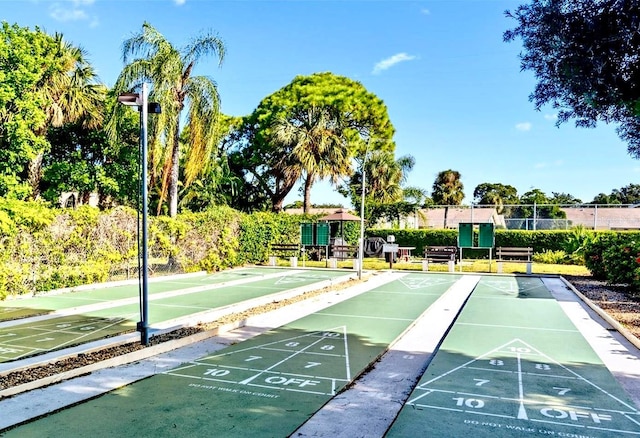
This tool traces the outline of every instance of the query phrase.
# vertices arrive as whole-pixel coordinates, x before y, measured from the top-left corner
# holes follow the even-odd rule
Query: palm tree
[[[65,41],[62,34],[56,33],[53,37],[56,63],[55,68],[47,68],[38,85],[38,91],[43,97],[43,101],[48,102],[45,112],[47,119],[43,125],[40,134],[44,134],[46,129],[50,127],[59,127],[71,123],[77,123],[84,128],[93,129],[101,125],[103,117],[103,104],[106,93],[106,87],[99,83],[97,74],[86,58],[86,51]],[[32,188],[32,198],[39,198],[42,175],[43,151],[31,160],[28,179]]]
[[[409,155],[400,157],[396,161],[393,151],[385,150],[375,150],[371,152],[370,151],[365,164],[366,178],[366,197],[379,203],[392,203],[402,200],[404,196],[404,190],[402,186],[406,181],[408,173],[411,171],[415,163],[415,158]],[[359,206],[362,192],[362,165],[360,164],[357,171],[353,175],[349,183],[349,188],[346,186],[341,187],[341,192],[345,195],[350,194],[354,206]]]
[[[340,177],[351,174],[351,169],[347,144],[338,117],[334,116],[330,108],[313,106],[307,108],[301,108],[292,112],[290,118],[277,118],[273,125],[273,141],[282,146],[282,155],[280,161],[276,166],[282,173],[290,178],[304,180],[304,212],[309,213],[311,205],[310,194],[311,188],[316,181],[329,178],[333,184],[337,184]]]
[[[181,136],[180,123],[183,110],[187,109],[184,145],[186,156],[184,175],[184,186],[188,187],[207,168],[208,160],[212,158],[218,137],[215,133],[219,111],[219,96],[216,83],[208,77],[191,75],[195,66],[204,56],[213,55],[221,65],[225,54],[225,46],[216,34],[205,33],[193,39],[184,47],[178,49],[146,21],[140,33],[135,34],[123,43],[123,59],[126,64],[116,82],[116,92],[123,92],[138,89],[143,82],[150,82],[152,89],[150,99],[160,103],[163,112],[150,120],[150,160],[152,168],[150,174],[152,180],[161,179],[158,207],[158,214],[165,200],[168,200],[170,217],[177,216]]]
[[[367,153],[365,165],[366,179],[365,196],[365,218],[370,221],[375,222],[382,216],[390,217],[391,213],[396,218],[414,205],[417,210],[426,194],[423,190],[417,188],[404,186],[409,173],[415,165],[415,158],[409,154],[396,159],[392,150],[384,149],[377,149]],[[359,163],[358,168],[347,183],[343,184],[339,189],[340,193],[350,198],[355,208],[360,209],[362,200],[362,162],[364,158],[364,150],[362,158],[356,159]]]
[[[437,176],[433,184],[432,197],[433,201],[437,204],[445,206],[444,221],[444,228],[447,228],[448,209],[450,205],[460,205],[464,197],[464,187],[461,181],[461,176],[459,172],[450,169],[440,172]]]

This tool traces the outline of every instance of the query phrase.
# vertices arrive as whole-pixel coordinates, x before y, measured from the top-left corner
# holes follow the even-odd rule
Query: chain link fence
[[[576,226],[582,226],[588,229],[601,230],[640,230],[640,204],[589,204],[573,205],[551,204],[519,204],[515,205],[490,206],[486,205],[460,206],[434,206],[426,208],[399,220],[395,223],[383,222],[377,225],[384,227],[443,229],[448,228],[457,228],[459,223],[464,222],[478,223],[483,222],[492,222],[499,228],[519,230],[547,230],[570,229]]]

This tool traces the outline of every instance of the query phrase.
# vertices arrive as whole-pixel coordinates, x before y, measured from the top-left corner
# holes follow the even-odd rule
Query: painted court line
[[[55,341],[56,337],[47,337],[43,338],[42,336],[56,336],[62,334],[67,334],[78,335],[57,344],[49,345],[45,348],[40,348],[30,344],[2,344],[12,346],[17,349],[16,353],[24,350],[24,354],[12,356],[0,356],[1,360],[10,360],[14,361],[30,355],[37,351],[43,352],[57,350],[69,345],[79,343],[86,338],[95,335],[121,323],[123,321],[117,321],[112,323],[104,325],[94,330],[86,330],[86,333],[82,333],[70,332],[62,330],[54,330],[35,327],[29,328],[33,330],[40,331],[40,333],[21,337],[17,340],[23,341],[29,339],[40,338],[34,343]],[[89,327],[93,329],[96,324],[91,325],[87,323],[81,327]],[[1,353],[4,347],[0,347]]]
[[[63,349],[68,346],[81,343],[88,339],[99,337],[101,333],[112,331],[118,326],[122,326],[121,332],[131,331],[134,327],[134,318],[138,316],[137,309],[134,313],[130,312],[132,305],[126,306],[120,311],[125,310],[124,316],[111,314],[107,317],[86,315],[85,317],[77,317],[84,320],[85,327],[99,327],[95,330],[85,330],[80,327],[81,332],[76,335],[68,330],[57,330],[52,327],[68,327],[68,323],[77,323],[78,320],[61,320],[61,318],[75,317],[75,313],[67,316],[58,315],[54,319],[50,316],[41,320],[17,320],[14,325],[0,330],[0,335],[4,331],[26,333],[19,338],[4,339],[0,339],[0,362],[17,361],[37,353],[41,354],[46,351]],[[179,316],[176,318],[166,319],[166,312],[160,314],[165,321],[152,321],[153,328],[164,328],[168,325],[173,326],[178,325],[190,318],[196,322],[206,321],[230,313],[232,309],[243,309],[270,301],[274,295],[269,282],[290,274],[297,278],[274,289],[282,292],[276,296],[286,296],[300,294],[300,288],[311,287],[314,280],[320,280],[317,287],[324,282],[340,281],[349,277],[349,273],[336,272],[326,273],[313,273],[309,275],[302,275],[297,271],[279,271],[274,274],[251,278],[250,280],[260,281],[250,290],[261,290],[259,296],[249,296],[244,299],[233,300],[233,289],[225,295],[220,295],[227,304],[217,305],[215,298],[212,305],[183,304],[179,301],[168,302],[160,301],[163,297],[167,299],[165,293],[156,294],[156,298],[152,302],[153,308],[161,312],[165,309]],[[210,299],[205,295],[211,290],[208,287],[188,294],[183,291],[173,291],[168,295],[186,297],[185,302],[192,297],[200,304]],[[238,293],[242,286],[226,283],[227,288],[235,288]],[[40,348],[39,342],[46,342],[50,348]],[[299,287],[293,289],[283,290],[287,285]],[[114,312],[119,308],[110,306],[106,307]],[[52,342],[57,338],[64,338],[59,342]],[[101,309],[102,314],[110,310]],[[33,334],[39,330],[42,334]]]
[[[325,316],[329,316],[343,318],[354,318],[365,319],[378,320],[385,321],[383,320],[396,321],[414,321],[414,319],[406,318],[395,318],[375,316],[362,315],[344,314],[340,314],[324,312],[318,312],[317,314]]]
[[[243,386],[255,387],[272,390],[331,396],[335,394],[338,382],[342,386],[351,380],[346,326],[336,326],[297,336],[284,338],[277,341],[255,345],[245,349],[240,349],[229,352],[224,352],[164,373],[168,375],[192,379],[199,379]],[[305,373],[276,370],[280,366],[297,358],[299,356],[322,356],[326,358],[338,358],[344,360],[345,372],[343,376],[327,376]],[[344,354],[330,354],[308,350],[328,341],[342,341],[344,345]],[[263,358],[265,352],[275,352],[290,353],[266,368],[257,368],[253,366],[254,361]],[[251,353],[245,361],[250,365],[244,367],[214,363],[218,358],[242,355],[244,353]],[[263,379],[267,383],[291,381],[296,383],[300,387],[279,387],[272,384],[267,385],[253,382],[266,375],[271,376]],[[231,380],[225,377],[229,374],[229,370],[239,370],[251,374],[241,380]],[[183,373],[197,367],[209,367],[202,377]],[[306,389],[306,386],[315,386],[322,382],[330,383],[330,391],[325,391]],[[323,363],[307,360],[304,369],[312,370]],[[327,351],[333,350],[332,345],[325,345],[320,348]],[[283,345],[291,348],[274,348],[275,345]],[[302,343],[310,338],[311,342]]]
[[[515,351],[517,366],[517,372],[519,396],[517,400],[519,400],[520,404],[518,416],[519,419],[528,419],[526,413],[522,413],[524,405],[524,390],[522,380],[523,373],[521,365],[523,350],[529,355],[537,355],[559,367],[573,375],[576,380],[583,381],[627,408],[631,412],[637,413],[635,407],[620,399],[599,386],[590,380],[580,375],[569,368],[537,350],[533,347],[520,339],[513,339],[513,340],[468,362],[423,383],[418,386],[417,389],[425,389],[432,383],[460,370],[467,367],[471,364],[477,362],[494,355],[498,352],[503,353],[508,349],[507,347],[520,344],[526,347],[511,347],[511,352]],[[415,399],[410,401],[406,404],[411,405]],[[552,376],[544,375],[545,379]]]
[[[518,326],[510,325],[484,324],[477,323],[459,322],[458,325],[462,325],[482,327],[497,328],[509,329],[516,330],[535,330],[544,331],[559,332],[576,333],[580,333],[580,330],[564,329],[557,328],[535,327]]]
[[[81,305],[71,305],[66,308],[55,310],[46,314],[28,318],[0,322],[0,328],[31,322],[42,321],[57,318],[61,316],[72,316],[70,315],[89,313],[95,311],[139,303],[139,297],[137,291],[134,291],[131,297],[114,300],[110,300],[106,298],[99,302],[93,304]],[[287,270],[268,274],[257,277],[243,278],[216,283],[184,288],[162,292],[152,293],[148,296],[149,302],[201,292],[205,292],[232,286],[239,286],[248,283],[290,275],[294,275],[298,272],[291,270]],[[42,297],[57,299],[68,299],[68,293],[83,293],[81,292],[69,292],[65,294],[46,295]],[[178,285],[185,284],[182,282],[174,282]],[[326,275],[323,279],[331,278]],[[18,299],[15,303],[19,303]]]

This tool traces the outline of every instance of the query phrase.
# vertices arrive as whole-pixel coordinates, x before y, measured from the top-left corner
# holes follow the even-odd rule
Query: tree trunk
[[[40,187],[42,180],[42,165],[44,153],[40,152],[30,163],[29,168],[28,180],[31,187],[31,199],[36,200],[40,198]]]
[[[179,166],[179,124],[178,124],[174,135],[172,148],[171,161],[171,165],[169,183],[168,192],[169,214],[171,218],[177,217],[178,199]]]
[[[444,227],[446,230],[447,226],[447,223],[449,207],[447,206],[445,206],[444,215]]]
[[[272,212],[279,212],[283,210],[283,206],[284,200],[295,184],[296,180],[295,178],[278,178],[276,182],[276,188],[275,192],[271,192],[269,195],[272,205]]]
[[[305,180],[304,189],[304,196],[303,211],[306,215],[310,212],[311,206],[311,201],[310,199],[313,176],[309,174]]]

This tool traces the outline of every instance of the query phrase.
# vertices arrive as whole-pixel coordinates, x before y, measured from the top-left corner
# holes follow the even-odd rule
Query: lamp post
[[[140,142],[141,168],[140,187],[142,202],[142,276],[141,280],[142,284],[141,301],[141,321],[137,323],[137,330],[141,332],[141,343],[145,346],[149,344],[148,303],[148,210],[147,165],[147,123],[149,108],[155,113],[160,113],[160,106],[156,103],[148,104],[148,95],[147,84],[143,83],[141,93],[126,93],[118,96],[118,102],[128,106],[136,106],[140,114]]]
[[[364,209],[365,201],[366,179],[366,171],[365,167],[368,153],[369,145],[369,141],[366,147],[361,169],[362,177],[361,197],[360,218],[360,241],[358,259],[358,277],[361,281],[362,277],[364,255]]]

